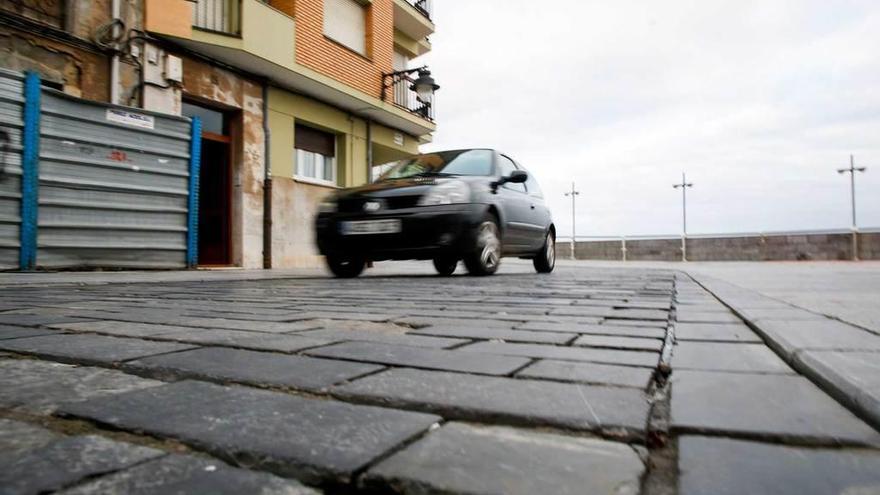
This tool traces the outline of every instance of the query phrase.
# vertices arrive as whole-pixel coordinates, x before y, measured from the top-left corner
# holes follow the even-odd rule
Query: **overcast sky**
[[[467,147],[493,147],[511,154],[539,178],[562,236],[571,233],[570,201],[563,194],[575,180],[578,188],[577,231],[579,235],[678,234],[681,230],[681,194],[671,187],[685,170],[694,187],[688,191],[688,232],[705,233],[841,228],[850,226],[849,178],[835,172],[848,164],[850,152],[869,170],[857,177],[859,225],[880,227],[880,0],[817,0],[553,0],[434,0],[433,51],[413,63],[428,63],[441,88],[436,95],[438,130],[425,151]]]

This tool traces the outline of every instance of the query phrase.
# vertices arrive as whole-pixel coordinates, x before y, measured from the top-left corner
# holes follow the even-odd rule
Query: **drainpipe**
[[[120,62],[118,50],[118,45],[114,45],[114,53],[111,59],[110,82],[110,104],[119,104],[119,82]],[[111,5],[111,23],[120,18],[121,12],[121,0],[112,0]],[[115,40],[118,36],[118,32],[119,26],[114,24],[112,28],[112,35]]]
[[[264,169],[265,171],[263,189],[263,269],[272,269],[272,179],[270,153],[270,142],[271,134],[269,126],[268,109],[269,81],[265,81],[263,88],[263,119],[264,141]]]
[[[367,173],[366,178],[367,183],[371,182],[373,162],[373,155],[372,138],[371,125],[372,121],[368,118],[366,121],[367,158]]]

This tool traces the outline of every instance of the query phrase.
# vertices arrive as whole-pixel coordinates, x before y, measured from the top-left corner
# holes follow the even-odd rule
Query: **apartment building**
[[[314,246],[313,219],[321,199],[335,188],[367,183],[375,166],[416,153],[420,143],[428,142],[435,127],[431,90],[436,87],[428,70],[410,70],[414,59],[430,50],[429,36],[434,31],[429,0],[145,0],[0,0],[0,68],[37,72],[45,85],[79,97],[201,119],[201,166],[199,196],[199,264],[205,266],[284,267],[317,265],[320,261]]]

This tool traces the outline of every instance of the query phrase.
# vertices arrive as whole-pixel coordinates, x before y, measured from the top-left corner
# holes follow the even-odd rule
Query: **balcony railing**
[[[416,79],[409,74],[397,73],[385,74],[385,80],[382,95],[383,101],[389,101],[396,106],[406,110],[427,120],[433,122],[434,120],[434,112],[433,105],[429,102],[423,102],[414,90],[410,89]]]
[[[241,0],[196,0],[193,10],[193,26],[200,29],[236,36],[240,36],[241,32]]]
[[[405,0],[410,4],[425,17],[431,21],[432,9],[432,0]]]

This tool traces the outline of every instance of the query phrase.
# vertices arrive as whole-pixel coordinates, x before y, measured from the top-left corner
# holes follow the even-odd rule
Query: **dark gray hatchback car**
[[[337,277],[357,277],[368,261],[416,259],[431,259],[440,275],[451,275],[462,259],[471,275],[489,275],[495,273],[504,255],[532,259],[538,273],[550,273],[555,265],[555,227],[536,180],[521,166],[508,156],[491,149],[464,149],[423,154],[396,163],[372,184],[337,191],[322,203],[316,221],[317,243],[331,270]]]

